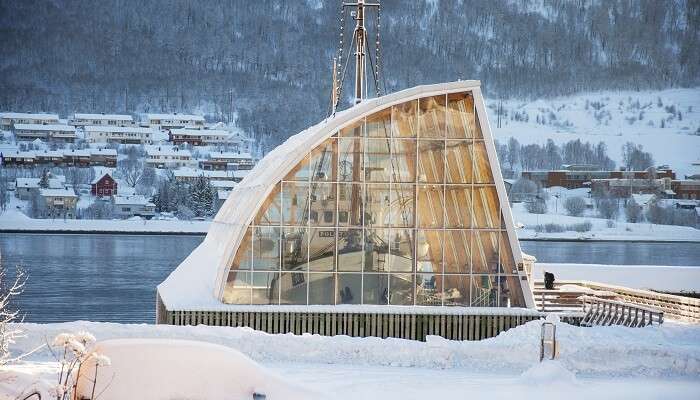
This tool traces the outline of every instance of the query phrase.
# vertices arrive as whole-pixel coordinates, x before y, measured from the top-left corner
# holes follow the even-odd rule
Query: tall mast
[[[355,3],[356,7],[355,15],[356,25],[354,32],[355,54],[355,91],[354,104],[361,102],[365,97],[365,87],[366,49],[365,45],[366,35],[366,29],[364,24],[365,0],[359,0]]]

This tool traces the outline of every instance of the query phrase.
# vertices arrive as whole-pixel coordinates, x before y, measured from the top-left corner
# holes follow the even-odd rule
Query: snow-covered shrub
[[[572,216],[581,216],[586,208],[586,201],[581,197],[570,197],[565,200],[564,206],[568,214]]]
[[[16,270],[15,277],[6,283],[8,278],[6,269],[0,265],[0,366],[19,359],[20,357],[12,357],[9,347],[15,343],[18,338],[22,336],[22,331],[9,325],[19,317],[19,310],[12,307],[12,300],[18,296],[23,292],[26,276],[23,270],[19,266]]]
[[[77,390],[78,380],[82,378],[91,382],[92,392],[90,399],[95,399],[95,388],[97,384],[98,371],[100,366],[105,366],[110,365],[110,359],[107,357],[94,351],[94,347],[96,339],[90,332],[82,331],[73,334],[69,333],[63,333],[56,336],[52,344],[53,347],[57,348],[61,356],[57,358],[61,366],[58,379],[58,383],[55,388],[54,393],[56,400],[72,400],[77,398]],[[94,364],[94,374],[90,377],[81,376],[81,369],[89,362]]]
[[[569,225],[567,226],[567,230],[572,231],[583,233],[584,232],[589,232],[592,228],[592,223],[589,221],[583,221],[585,222]]]
[[[642,207],[637,204],[636,202],[632,201],[628,201],[625,207],[625,214],[627,222],[636,223],[641,221],[642,217]]]
[[[532,201],[527,202],[526,205],[526,209],[529,213],[534,214],[545,214],[547,211],[547,205],[545,201],[539,198]]]

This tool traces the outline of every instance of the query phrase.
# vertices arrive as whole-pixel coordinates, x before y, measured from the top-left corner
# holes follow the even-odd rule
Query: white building
[[[129,218],[135,216],[143,217],[149,219],[155,215],[155,205],[142,195],[117,195],[112,197],[113,215],[118,218]]]
[[[85,139],[91,143],[110,143],[133,144],[152,144],[153,140],[153,133],[150,128],[115,126],[86,126],[84,129]]]
[[[70,119],[69,124],[75,126],[130,126],[134,124],[133,118],[131,115],[119,114],[95,114],[77,113]]]
[[[11,130],[15,124],[59,124],[59,118],[57,114],[31,113],[20,113],[9,112],[5,113],[0,113],[0,130]]]
[[[15,183],[15,187],[16,191],[15,194],[19,199],[26,200],[31,199],[32,191],[40,189],[39,183],[42,178],[16,178]],[[53,178],[49,178],[49,189],[61,189],[65,187],[65,176],[57,176]]]
[[[63,188],[50,188],[46,189],[40,189],[39,193],[44,202],[44,207],[41,211],[41,216],[48,218],[74,218],[78,198],[73,189]]]
[[[199,115],[185,114],[174,113],[172,114],[146,114],[146,122],[150,128],[169,129],[188,128],[203,129],[205,122],[204,117]]]
[[[147,165],[157,168],[177,168],[189,166],[192,162],[192,154],[187,150],[182,150],[176,147],[154,146],[145,148],[147,154],[146,161]]]
[[[174,173],[176,180],[184,182],[190,182],[202,176],[211,181],[226,181],[239,182],[251,171],[243,170],[224,171],[220,170],[206,170],[191,168],[180,168],[174,171]]]
[[[217,129],[173,129],[168,132],[168,140],[175,144],[187,143],[196,146],[234,145],[235,144],[240,145],[245,138],[234,134],[230,131]]]
[[[32,140],[39,139],[47,141],[53,141],[74,142],[76,138],[76,134],[75,127],[73,126],[58,124],[34,124],[14,123],[14,132],[16,140]]]

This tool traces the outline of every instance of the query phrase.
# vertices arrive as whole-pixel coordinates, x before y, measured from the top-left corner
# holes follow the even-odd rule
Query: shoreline
[[[126,236],[137,235],[168,236],[206,236],[207,231],[178,231],[174,230],[170,231],[152,230],[120,230],[100,229],[96,230],[88,229],[20,229],[12,228],[8,229],[0,228],[0,234],[9,234],[14,233],[18,234],[71,235],[91,234],[102,235],[122,235]],[[556,242],[579,243],[613,243],[617,242],[632,243],[700,243],[700,237],[698,240],[676,239],[655,239],[615,238],[599,238],[582,239],[567,237],[542,237],[538,238],[527,237],[523,238],[519,238],[519,241],[532,242]]]

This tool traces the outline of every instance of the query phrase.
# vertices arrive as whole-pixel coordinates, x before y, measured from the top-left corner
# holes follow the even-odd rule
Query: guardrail
[[[592,290],[615,293],[613,298],[603,296],[602,298],[640,306],[647,307],[663,312],[666,318],[695,323],[700,323],[700,299],[662,293],[646,290],[625,287],[589,281],[555,281],[555,289],[568,284],[581,286]],[[537,306],[541,311],[542,295],[543,282],[534,282],[535,288],[533,292]],[[556,311],[556,298],[546,293],[544,307],[549,311]],[[578,295],[589,295],[581,291]],[[562,311],[573,311],[571,307]],[[539,300],[536,293],[540,293]]]
[[[581,322],[581,326],[612,325],[622,325],[630,327],[642,327],[655,324],[662,324],[664,313],[659,310],[618,301],[599,298],[592,296],[582,296],[584,316]]]

